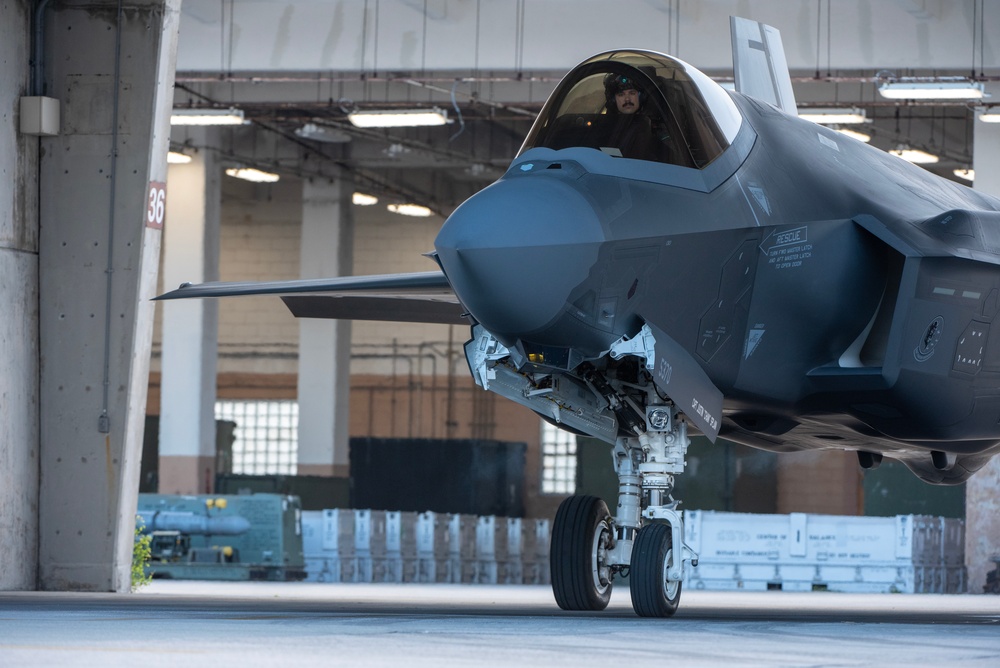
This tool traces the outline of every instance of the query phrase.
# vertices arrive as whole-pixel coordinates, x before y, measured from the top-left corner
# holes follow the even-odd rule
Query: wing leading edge
[[[439,271],[427,272],[264,282],[211,282],[197,285],[185,284],[177,289],[159,296],[154,300],[169,300],[195,298],[263,295],[280,296],[295,317],[415,322],[468,325],[470,321],[463,315],[465,311],[443,273]]]

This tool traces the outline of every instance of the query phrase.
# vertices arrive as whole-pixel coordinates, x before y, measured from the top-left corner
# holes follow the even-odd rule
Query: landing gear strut
[[[601,610],[607,606],[615,576],[628,570],[633,608],[638,615],[648,617],[668,617],[677,612],[686,565],[697,566],[697,555],[684,544],[683,514],[671,496],[675,474],[683,473],[689,440],[686,423],[681,419],[675,406],[663,403],[651,389],[645,417],[646,430],[636,429],[636,437],[618,437],[614,450],[615,468],[619,478],[619,495],[615,517],[611,518],[603,501],[591,496],[573,496],[563,502],[554,521],[551,554],[553,591],[559,607],[569,610]]]

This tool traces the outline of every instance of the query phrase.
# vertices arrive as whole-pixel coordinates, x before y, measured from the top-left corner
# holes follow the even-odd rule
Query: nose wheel
[[[593,496],[572,496],[562,502],[553,523],[550,555],[552,588],[557,603],[563,610],[577,610],[598,611],[606,608],[610,599],[612,587],[612,573],[607,557],[613,540],[611,519],[605,501]]]
[[[669,574],[674,557],[672,547],[672,533],[669,524],[651,524],[640,529],[636,536],[632,551],[630,569],[630,592],[634,611],[641,617],[671,617],[676,611],[679,604],[682,584],[681,580],[669,580]]]

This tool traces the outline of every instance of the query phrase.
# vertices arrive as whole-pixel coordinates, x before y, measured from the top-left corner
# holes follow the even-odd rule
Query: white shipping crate
[[[956,593],[965,591],[963,559],[964,527],[960,521],[923,516],[865,517],[794,514],[786,515],[759,515],[688,510],[685,514],[685,541],[699,556],[699,566],[687,572],[686,586],[701,589],[734,589],[802,591],[817,590],[861,592],[925,592]]]
[[[915,568],[896,567],[819,565],[745,564],[734,563],[720,564],[699,561],[699,566],[690,570],[685,580],[685,587],[696,590],[797,591],[833,591],[863,593],[915,593],[917,574]]]
[[[351,510],[330,509],[321,511],[302,511],[303,549],[306,565],[307,581],[334,582],[353,581],[354,533],[354,516]]]
[[[504,584],[522,584],[524,580],[524,564],[523,555],[524,533],[524,524],[521,518],[506,518],[507,555]]]
[[[492,516],[477,517],[476,530],[475,571],[474,582],[481,584],[497,584],[498,580],[497,527],[496,517]]]
[[[940,530],[937,524],[923,522],[921,516],[867,517],[794,514],[788,515],[762,515],[703,511],[685,511],[685,542],[705,560],[715,562],[761,563],[776,562],[833,562],[853,564],[904,562],[910,564],[940,564]]]
[[[449,543],[448,516],[428,511],[417,515],[415,533],[416,560],[416,581],[425,583],[446,582],[448,573]]]

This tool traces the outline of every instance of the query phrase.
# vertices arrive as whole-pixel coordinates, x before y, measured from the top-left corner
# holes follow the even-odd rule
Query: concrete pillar
[[[38,260],[37,173],[40,138],[19,134],[19,119],[12,111],[18,109],[20,96],[28,94],[30,3],[12,3],[3,6],[4,19],[0,25],[0,81],[6,82],[0,88],[0,166],[0,281],[0,455],[0,590],[34,590],[37,570],[38,436]]]
[[[348,472],[349,377],[351,326],[350,321],[339,320],[300,319],[300,332],[298,383],[299,418],[298,441],[298,473],[302,475],[346,476]],[[340,178],[332,182],[306,180],[303,184],[301,263],[301,278],[318,278],[351,274],[353,246],[353,224],[351,212],[353,186],[349,178]]]
[[[211,493],[214,488],[215,462],[215,426],[216,366],[218,331],[218,300],[178,300],[163,302],[163,320],[159,441],[158,488],[160,493],[187,494]],[[185,164],[171,164],[168,171],[166,221],[163,236],[163,285],[170,290],[185,282],[199,283],[218,279],[221,190],[220,168],[213,151],[202,150],[192,154],[192,162]],[[188,134],[203,134],[211,131],[201,129]],[[203,137],[196,143],[206,145]]]
[[[986,466],[971,477],[966,484],[966,563],[970,593],[982,593],[987,571],[995,567],[991,559],[995,556],[1000,557],[1000,457],[994,457]],[[1000,124],[986,123],[976,120],[974,124],[974,135],[973,148],[975,177],[974,188],[1000,199]],[[993,100],[1000,96],[1000,85],[992,83],[992,91],[989,87],[986,92],[992,92]]]
[[[53,590],[128,591],[153,323],[153,310],[162,220],[162,189],[166,179],[166,161],[180,0],[68,0],[48,5],[45,35],[46,94],[61,100],[61,135],[43,139],[39,181],[40,213],[39,272],[40,396],[39,588]]]

